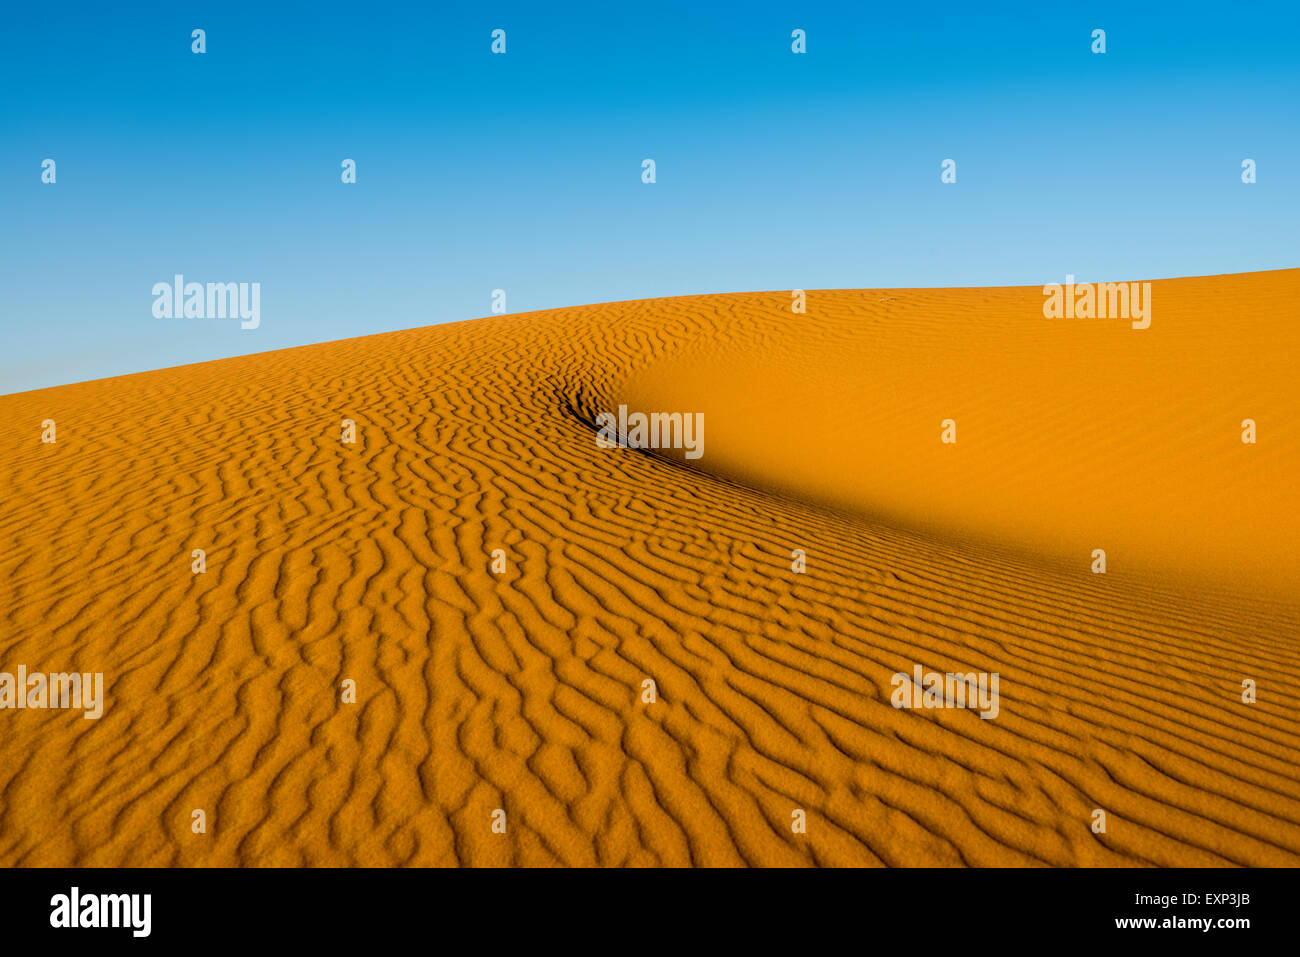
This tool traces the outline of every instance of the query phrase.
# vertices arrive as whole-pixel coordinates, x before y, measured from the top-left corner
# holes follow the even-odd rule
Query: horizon
[[[262,355],[339,342],[414,331],[435,326],[474,322],[486,319],[507,319],[557,311],[669,299],[692,299],[698,296],[761,295],[787,293],[786,289],[766,289],[762,290],[731,290],[720,292],[593,302],[498,314],[487,314],[423,325],[373,331],[327,339],[192,360],[171,365],[137,369],[125,372],[18,390],[0,395],[13,395],[170,370],[209,363]],[[1002,285],[954,286],[871,287],[807,289],[806,293],[825,293],[926,290],[1001,289],[1034,289],[1052,284],[1022,283]],[[1099,285],[1110,282],[1124,283],[1161,282],[1250,275],[1297,270],[1300,265],[1263,270],[1253,270],[1237,273],[1220,273],[1159,277],[1149,279],[1082,279],[1075,277],[1074,286]]]
[[[506,315],[601,303],[771,289],[954,288],[1029,285],[1027,277],[1177,278],[1297,268],[1300,250],[1293,219],[1300,208],[1300,79],[1293,65],[1300,10],[1276,3],[1239,12],[1183,4],[1180,18],[1110,4],[987,12],[867,11],[840,4],[756,5],[742,18],[672,3],[639,20],[584,3],[549,12],[506,3],[485,14],[466,10],[361,11],[332,4],[275,9],[240,2],[229,7],[21,10],[0,41],[0,77],[13,93],[0,107],[0,203],[6,210],[6,353],[0,361],[0,393],[5,394],[491,315],[500,289]],[[179,273],[197,282],[260,283],[263,321],[256,330],[210,321],[159,320],[151,312],[150,287]],[[505,55],[490,52],[495,28],[508,31]],[[1106,29],[1106,53],[1090,51],[1092,29]],[[792,53],[791,30],[806,30],[806,53]],[[192,53],[191,28],[205,29],[205,53]],[[940,183],[943,160],[956,160],[956,182]],[[656,182],[642,182],[642,159],[655,159]],[[1257,163],[1256,182],[1240,181],[1245,158]],[[355,160],[355,183],[340,181],[343,160]],[[44,159],[56,160],[55,182],[41,182]]]

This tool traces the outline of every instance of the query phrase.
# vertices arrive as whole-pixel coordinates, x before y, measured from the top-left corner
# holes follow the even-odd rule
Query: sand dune
[[[104,672],[108,700],[98,721],[67,710],[0,710],[0,863],[7,865],[1300,865],[1300,602],[1296,602],[1300,270],[1154,282],[1152,325],[1042,317],[1042,288],[808,292],[808,314],[791,314],[789,291],[650,300],[487,318],[0,397],[6,451],[0,462],[0,671]],[[618,407],[705,413],[704,457],[596,447],[596,416]],[[1000,674],[1000,713],[894,708],[891,677],[914,669]],[[1244,418],[1258,422],[1258,443],[1240,442]],[[944,418],[956,420],[957,444],[939,442]],[[1107,550],[1107,573],[1092,574],[1092,549]],[[207,572],[193,574],[191,550],[206,550]],[[55,444],[39,441],[44,419],[58,424]],[[356,681],[356,704],[339,700],[343,681]],[[1257,682],[1258,701],[1242,702],[1243,679]],[[342,420],[356,421],[356,443],[341,441]],[[192,832],[193,810],[206,812],[207,833]],[[806,811],[806,834],[791,831],[794,810]]]

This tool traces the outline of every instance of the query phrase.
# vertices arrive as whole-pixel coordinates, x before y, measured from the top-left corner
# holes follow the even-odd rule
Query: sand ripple
[[[1300,271],[1156,283],[1154,325],[1145,332],[1043,328],[1037,290],[910,290],[810,293],[808,316],[791,315],[789,293],[686,297],[489,318],[0,397],[6,451],[0,463],[0,670],[104,671],[109,704],[98,722],[65,711],[0,711],[0,865],[1300,865],[1300,651],[1294,590],[1296,424],[1294,304]],[[621,402],[707,412],[706,457],[689,464],[594,445],[594,415]],[[894,709],[890,675],[919,663],[932,670],[1000,672],[1001,715]],[[937,465],[939,421],[956,405],[963,464]],[[1252,408],[1270,425],[1245,466],[1234,427]],[[1086,546],[1115,540],[1112,574],[1089,574]],[[1151,514],[1114,477],[1146,485]],[[1089,428],[1124,403],[1138,418]],[[38,443],[44,418],[57,420],[57,445]],[[207,810],[208,834],[191,834],[192,809]],[[193,548],[207,550],[207,574],[190,573]],[[1240,702],[1245,677],[1259,682],[1258,703]],[[343,418],[357,421],[357,444],[339,441]],[[357,704],[339,703],[343,679],[357,682]],[[793,548],[807,551],[807,574],[791,573]],[[807,810],[807,834],[791,833],[794,808]],[[1094,808],[1108,812],[1107,833],[1090,830]],[[658,702],[641,703],[643,679],[657,682]],[[490,830],[495,808],[507,810],[507,834]],[[506,574],[488,568],[496,548],[506,552]]]

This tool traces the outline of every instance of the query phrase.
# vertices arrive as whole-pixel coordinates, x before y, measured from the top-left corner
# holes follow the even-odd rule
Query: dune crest
[[[7,865],[1295,865],[1300,863],[1300,651],[1296,594],[1296,302],[1300,270],[1152,282],[1152,325],[1043,318],[1041,288],[809,291],[807,315],[791,314],[788,291],[646,300],[473,320],[0,397],[6,440],[0,520],[0,671],[104,673],[106,705],[96,721],[63,710],[0,710],[0,863]],[[704,413],[704,453],[597,447],[597,416],[627,408]],[[998,711],[895,708],[895,674],[997,673]],[[1106,575],[1088,570],[1095,547],[1108,550]],[[1240,442],[1245,417],[1258,421],[1258,444]],[[957,444],[940,443],[940,422],[955,419]],[[57,443],[38,441],[44,419],[57,421]],[[1242,680],[1258,683],[1258,701],[1243,703]]]

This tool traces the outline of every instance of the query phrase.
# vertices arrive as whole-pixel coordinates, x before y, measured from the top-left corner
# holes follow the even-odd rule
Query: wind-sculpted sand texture
[[[657,299],[481,319],[5,396],[0,529],[0,670],[104,672],[108,701],[98,721],[67,710],[0,710],[0,863],[11,865],[1300,865],[1300,643],[1297,639],[1297,271],[1154,282],[1149,330],[1118,320],[1044,319],[1042,289],[809,291],[807,315],[792,314],[790,292]],[[703,458],[596,447],[596,415],[618,407],[706,413]],[[1000,711],[894,709],[891,676],[925,670],[999,673]],[[1091,573],[1092,548],[1108,550],[1107,574]],[[940,444],[940,421],[956,420],[958,443]],[[1244,418],[1258,420],[1258,444],[1240,442]],[[42,420],[56,420],[57,443],[40,443]],[[792,833],[793,810],[807,811],[807,834]],[[356,680],[357,703],[340,702],[344,680]],[[191,832],[193,810],[206,810],[207,833]],[[207,572],[191,573],[196,548],[207,550]],[[1243,703],[1242,680],[1257,682],[1258,701]],[[506,552],[505,574],[489,570],[495,548]],[[792,550],[806,551],[807,573],[792,571]],[[351,418],[358,441],[341,442],[341,420]],[[496,808],[506,810],[506,834],[490,829]],[[1094,809],[1107,812],[1106,833],[1092,832]],[[641,701],[649,677],[659,700]]]

